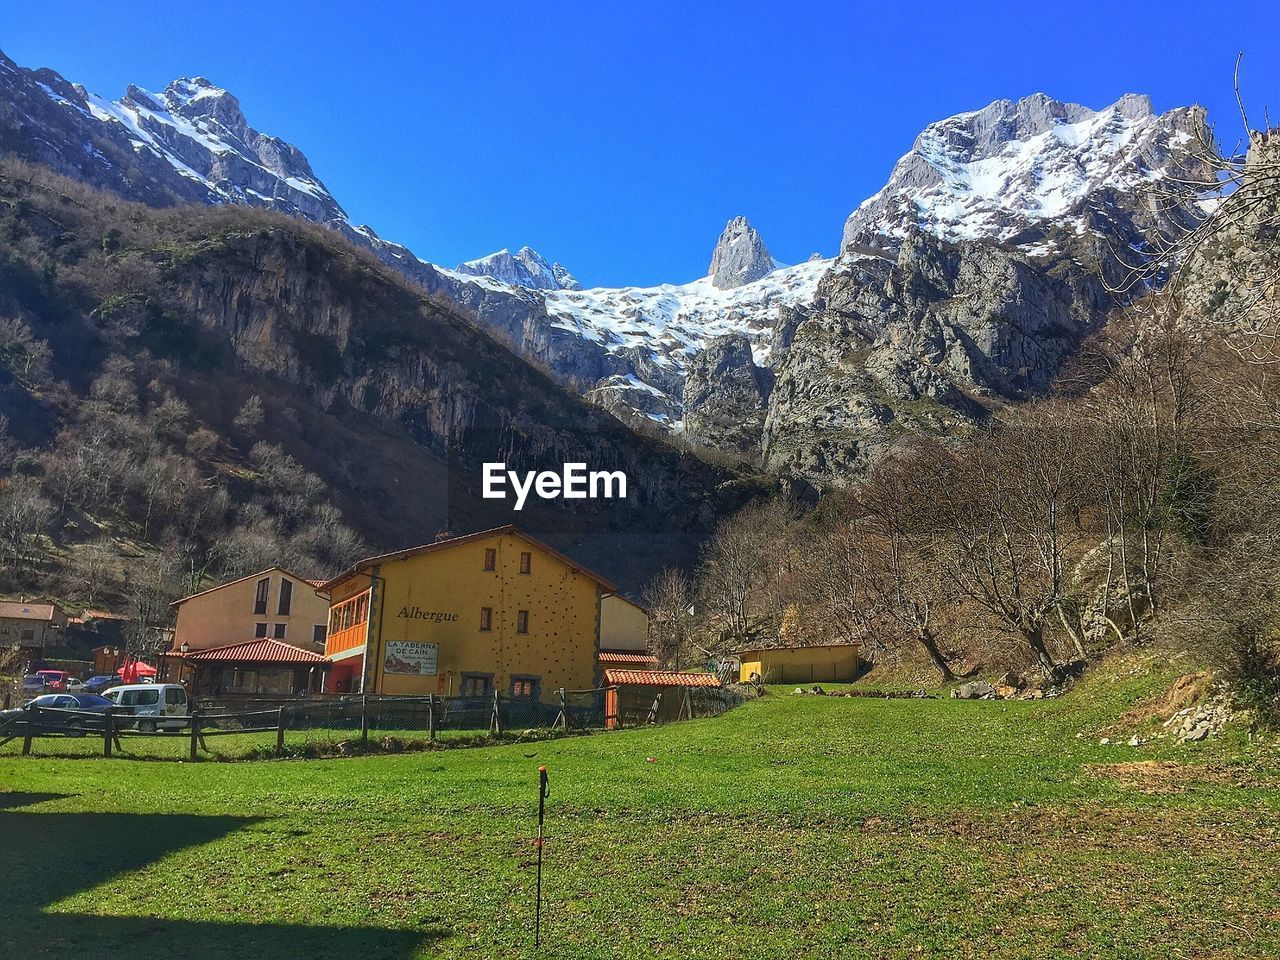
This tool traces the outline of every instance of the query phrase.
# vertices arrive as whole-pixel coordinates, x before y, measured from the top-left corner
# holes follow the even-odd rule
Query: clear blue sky
[[[588,286],[683,282],[705,272],[715,238],[730,216],[745,215],[758,227],[776,258],[789,262],[836,251],[844,217],[879,185],[925,123],[993,101],[1038,92],[1100,108],[1129,91],[1149,93],[1160,110],[1197,101],[1207,106],[1222,138],[1234,144],[1240,131],[1230,82],[1234,57],[1243,48],[1245,93],[1258,118],[1268,102],[1280,121],[1280,4],[1249,0],[1215,8],[1196,1],[1133,5],[1122,2],[730,2],[434,3],[423,0],[277,2],[67,2],[63,0],[6,0],[0,8],[0,49],[25,66],[47,66],[101,94],[118,97],[130,81],[155,91],[177,76],[204,75],[238,95],[251,125],[297,144],[351,217],[445,265],[525,243],[570,267]]]

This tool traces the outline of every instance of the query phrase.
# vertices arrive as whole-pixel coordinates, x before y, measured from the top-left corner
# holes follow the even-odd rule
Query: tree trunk
[[[1024,629],[1023,633],[1035,656],[1040,668],[1050,682],[1057,683],[1062,680],[1062,672],[1049,653],[1044,639],[1042,627]]]
[[[956,676],[940,652],[936,639],[928,628],[921,628],[918,632],[917,637],[918,641],[941,676],[944,683],[954,681]]]

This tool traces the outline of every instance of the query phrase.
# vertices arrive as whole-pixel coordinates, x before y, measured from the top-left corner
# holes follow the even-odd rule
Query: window
[[[529,614],[527,610],[519,610],[517,613],[517,620],[516,633],[525,634],[529,632]]]
[[[496,554],[497,552],[495,548],[486,548],[484,552],[484,571],[491,572],[496,570]]]
[[[511,680],[511,688],[510,693],[513,698],[523,698],[538,699],[540,694],[540,677],[528,676],[513,676]]]
[[[464,672],[461,677],[460,692],[461,696],[484,696],[491,695],[493,691],[493,674],[468,673]]]
[[[270,578],[263,578],[258,581],[256,587],[254,613],[258,615],[262,615],[267,613],[267,607],[270,582]]]
[[[274,623],[272,626],[272,638],[277,639],[284,639],[286,632],[286,624],[282,623]]]
[[[186,703],[186,698],[185,691],[179,687],[169,687],[165,689],[165,703],[171,705],[181,705]]]
[[[488,607],[482,607],[480,614],[480,625],[479,629],[482,631],[490,631],[492,628],[492,608]]]
[[[34,628],[30,629],[25,629],[21,631],[21,639],[25,641],[33,640],[34,636]]]
[[[255,638],[267,638],[267,623],[263,622],[259,622],[255,624]]]
[[[312,642],[315,644],[325,644],[327,637],[327,628],[325,624],[317,624],[313,626],[313,635]]]
[[[286,578],[281,577],[280,590],[278,605],[278,616],[287,616],[290,614],[292,593],[292,582]]]
[[[139,706],[156,705],[159,701],[159,689],[150,690],[125,690],[120,698],[119,704],[125,706]]]
[[[531,553],[527,552],[522,552],[520,556],[519,573],[527,575],[531,573]]]
[[[368,615],[369,594],[366,592],[354,598],[342,602],[331,607],[329,633],[337,633],[367,621]]]

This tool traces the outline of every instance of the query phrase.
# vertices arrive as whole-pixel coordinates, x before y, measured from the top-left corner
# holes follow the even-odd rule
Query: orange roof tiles
[[[230,662],[317,665],[330,663],[328,659],[320,655],[278,640],[266,638],[197,651],[187,654],[187,660],[203,662]]]
[[[602,673],[605,685],[615,686],[721,687],[720,679],[713,674],[702,672],[684,672],[619,669],[607,669]]]
[[[629,664],[639,666],[658,667],[658,659],[647,653],[632,651],[601,650],[598,655],[598,659],[601,664]]]

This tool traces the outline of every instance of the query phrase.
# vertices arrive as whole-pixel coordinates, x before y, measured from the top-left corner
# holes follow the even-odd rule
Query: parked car
[[[74,693],[80,692],[84,692],[85,683],[78,678],[74,677],[68,677],[66,681],[66,691]]]
[[[143,732],[152,732],[159,728],[179,729],[185,726],[185,719],[188,715],[188,701],[185,688],[178,684],[165,684],[147,683],[118,686],[106,692],[105,697],[119,707],[118,713],[131,715],[136,721],[137,729]]]
[[[122,685],[123,681],[119,675],[94,675],[84,682],[84,692],[100,694],[104,691],[116,686]]]
[[[36,671],[36,675],[44,677],[45,681],[46,689],[53,692],[61,692],[67,689],[68,672],[62,670],[48,669]]]
[[[105,722],[100,716],[112,705],[111,701],[97,695],[81,693],[57,693],[40,695],[20,708],[0,711],[0,728],[15,718],[32,716],[37,709],[41,711],[39,719],[43,732],[60,732],[68,736],[82,736],[87,730],[102,730]]]
[[[39,674],[32,674],[25,677],[22,682],[21,691],[24,695],[37,694],[44,693],[47,688],[47,682],[45,677]]]

